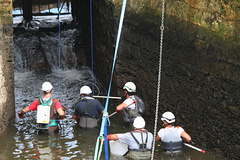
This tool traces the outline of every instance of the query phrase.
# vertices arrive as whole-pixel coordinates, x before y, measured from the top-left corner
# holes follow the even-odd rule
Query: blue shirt
[[[86,102],[87,104],[88,102],[89,110],[89,116],[95,118],[97,118],[97,120],[99,116],[98,116],[104,109],[104,108],[99,101],[94,99],[95,98],[89,97],[85,97],[76,105],[74,113],[75,116],[80,116],[84,114],[85,114],[85,110],[87,106]]]

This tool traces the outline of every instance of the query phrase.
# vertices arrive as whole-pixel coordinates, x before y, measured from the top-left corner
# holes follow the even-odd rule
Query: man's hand
[[[63,105],[62,108],[64,112],[66,109]]]
[[[182,139],[183,143],[188,143],[186,139],[184,138]]]
[[[116,113],[121,113],[121,110],[116,110]]]
[[[107,141],[112,140],[112,134],[108,134],[110,135],[107,135]],[[103,141],[101,140],[106,141],[104,139],[104,135],[102,139],[99,139],[99,142]]]
[[[25,113],[19,112],[18,115],[18,117],[22,119],[24,114]]]

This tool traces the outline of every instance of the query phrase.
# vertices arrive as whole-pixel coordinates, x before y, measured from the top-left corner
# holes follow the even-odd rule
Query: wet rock
[[[36,48],[32,50],[34,51],[32,56],[30,58],[29,56],[30,65],[31,71],[32,69],[35,73],[40,74],[47,74],[51,73],[51,67],[46,55],[42,46],[41,40],[42,39],[38,38],[39,40]]]
[[[234,156],[236,159],[240,156],[240,145],[237,144],[233,146],[233,150]]]
[[[51,69],[49,64],[44,62],[38,62],[34,64],[33,69],[34,73],[41,74],[50,74],[51,73]]]

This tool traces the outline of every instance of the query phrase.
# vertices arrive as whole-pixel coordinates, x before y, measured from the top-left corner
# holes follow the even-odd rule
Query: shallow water
[[[61,60],[62,68],[67,71],[61,71],[60,86],[59,83],[59,75],[58,70],[53,70],[53,74],[39,75],[29,72],[29,68],[26,68],[24,64],[28,62],[28,58],[32,56],[25,56],[27,55],[31,55],[34,36],[30,37],[32,38],[15,37],[14,45],[15,72],[15,105],[16,117],[8,128],[6,132],[0,140],[0,160],[19,159],[23,160],[32,159],[59,159],[63,160],[82,159],[87,159],[92,160],[94,156],[96,141],[100,131],[100,127],[93,129],[80,129],[77,125],[75,121],[68,117],[60,122],[62,128],[59,133],[54,135],[42,134],[38,134],[35,124],[36,112],[30,112],[24,115],[24,119],[17,118],[17,113],[23,108],[27,106],[36,99],[42,96],[41,85],[44,81],[49,81],[54,85],[53,96],[60,99],[63,106],[67,107],[66,115],[72,115],[74,111],[74,106],[79,100],[79,90],[81,86],[86,85],[92,86],[91,73],[90,69],[86,67],[79,70],[73,70],[76,67],[75,62],[71,62],[72,66],[69,67],[66,63]],[[208,151],[204,154],[189,148],[185,147],[181,155],[166,155],[161,151],[160,143],[156,143],[155,155],[154,159],[163,160],[219,160],[224,159],[213,153]],[[43,34],[42,40],[46,39],[47,45],[41,46],[47,51],[46,54],[51,64],[51,69],[57,69],[59,65],[54,63],[56,63],[58,47],[58,37],[57,33],[48,34]],[[76,35],[77,31],[73,30],[61,31],[61,37],[66,37],[61,40],[61,43],[63,55],[67,57],[66,59],[71,59],[75,60],[76,58],[71,45],[69,47],[69,41],[74,39],[72,35]],[[123,122],[120,114],[116,114],[110,118],[110,126],[108,126],[108,133],[122,133],[133,130],[132,126]],[[55,26],[58,21],[50,16],[40,18],[41,24],[48,24],[47,27]],[[109,114],[115,111],[115,106],[121,101],[110,99],[108,110]],[[106,95],[105,89],[101,87],[96,78],[95,94]],[[150,120],[146,119],[146,128],[153,133],[153,124]],[[110,155],[110,159],[123,160],[127,160],[130,158],[120,157]],[[16,25],[23,19],[17,16],[14,20],[14,24]],[[105,106],[105,99],[99,99],[101,103]],[[104,159],[104,147],[101,158]],[[68,14],[67,18],[65,19],[70,19]],[[120,95],[111,95],[115,97]],[[61,21],[64,17],[62,15]],[[70,68],[72,70],[66,70]]]
[[[16,118],[12,122],[6,133],[0,140],[0,151],[1,149],[0,159],[19,159],[23,160],[28,159],[60,159],[64,160],[77,159],[93,159],[94,155],[96,140],[100,132],[100,128],[90,129],[80,129],[73,120],[68,117],[61,121],[61,126],[62,128],[58,134],[52,135],[38,133],[35,127],[35,120],[36,112],[28,112],[23,119],[18,118],[17,114],[22,108],[27,106],[33,101],[40,96],[42,96],[41,87],[42,82],[49,81],[53,84],[54,88],[53,95],[58,98],[58,71],[48,75],[37,75],[30,72],[22,73],[15,73]],[[61,71],[60,92],[61,103],[67,108],[66,115],[72,115],[74,110],[74,104],[78,103],[79,95],[79,88],[85,84],[91,85],[91,72],[87,67],[81,70]],[[213,153],[209,153],[203,154],[197,151],[185,147],[185,151],[180,155],[176,156],[164,155],[160,147],[160,143],[156,143],[155,159],[170,160],[218,160],[222,159]],[[123,133],[131,130],[132,126],[123,122],[120,114],[116,114],[110,118],[110,126],[108,126],[108,133]],[[108,113],[112,113],[115,109],[115,105],[121,102],[116,100],[110,100]],[[147,118],[147,129],[151,132],[153,132],[153,125]],[[110,155],[110,159],[130,159],[127,158]],[[104,98],[100,100],[104,107],[105,102]],[[104,159],[104,146],[101,159]],[[104,90],[100,87],[96,92]],[[96,86],[101,86],[98,82]],[[99,94],[103,95],[104,91]]]

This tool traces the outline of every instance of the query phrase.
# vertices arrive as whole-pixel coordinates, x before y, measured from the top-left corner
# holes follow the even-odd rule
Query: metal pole
[[[196,150],[201,152],[204,153],[205,153],[205,151],[199,148],[198,148],[186,143],[183,143],[184,145]]]
[[[95,95],[92,97],[97,98],[107,98],[107,96],[95,96]],[[109,99],[121,99],[121,97],[109,97]]]

